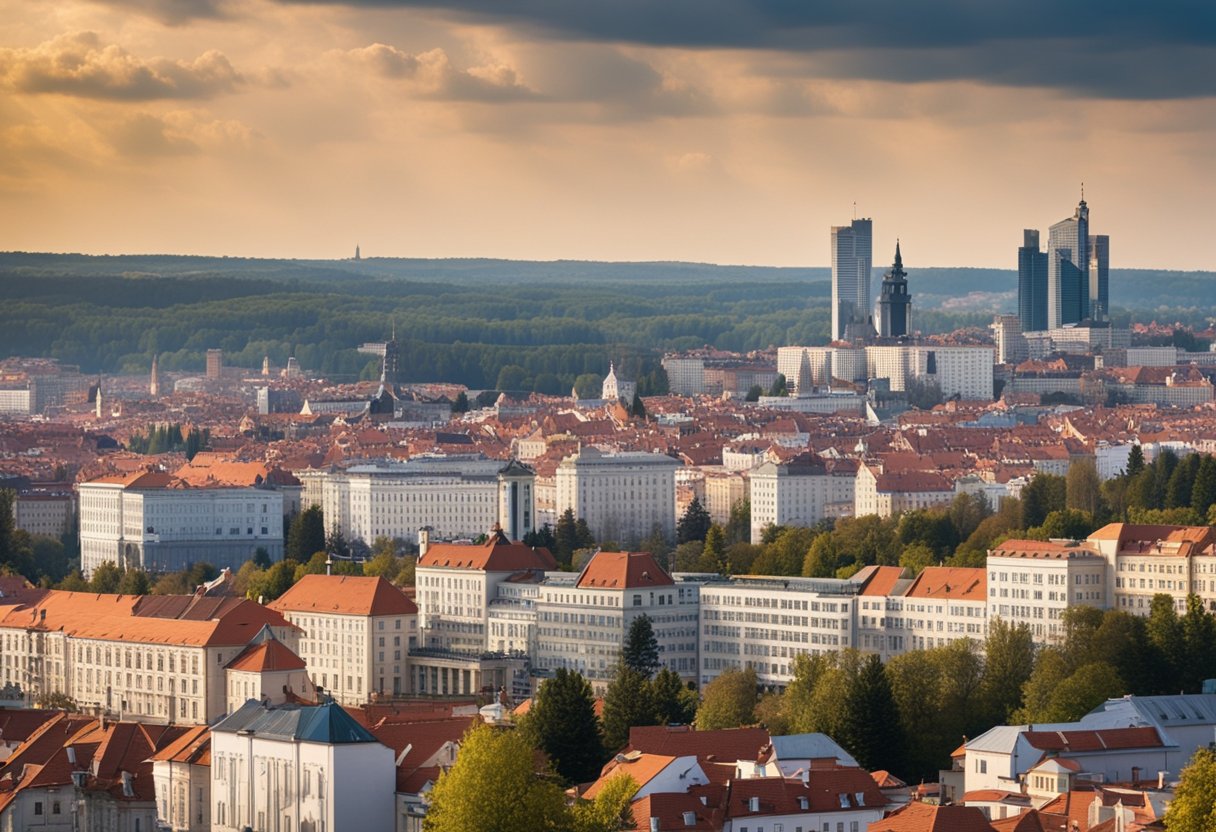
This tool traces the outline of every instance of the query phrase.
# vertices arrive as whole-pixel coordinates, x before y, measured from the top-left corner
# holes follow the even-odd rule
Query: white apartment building
[[[859,346],[834,345],[819,347],[792,346],[778,348],[778,373],[785,375],[788,388],[800,395],[809,395],[814,388],[825,389],[831,387],[833,379],[849,382],[864,380],[867,376],[867,349]]]
[[[558,567],[549,550],[510,541],[500,529],[496,529],[483,545],[471,545],[424,542],[417,566],[416,581],[419,618],[420,646],[478,653],[488,650],[488,622],[490,602],[498,597],[498,585],[524,572],[539,576]]]
[[[697,662],[699,587],[696,582],[675,581],[648,552],[597,552],[577,576],[570,573],[549,573],[540,585],[536,605],[536,647],[533,657],[534,668],[553,671],[563,667],[583,674],[598,692],[606,688],[612,677],[623,645],[634,619],[644,615],[650,618],[662,664],[691,682],[697,678]]]
[[[13,502],[13,515],[15,528],[24,530],[32,535],[41,535],[58,538],[74,526],[76,513],[75,506],[75,497],[66,485],[64,491],[35,488],[17,494]]]
[[[172,473],[144,472],[104,477],[78,485],[81,570],[87,576],[104,561],[154,572],[181,571],[200,561],[235,571],[263,547],[274,561],[282,558],[284,495],[268,487],[187,487]]]
[[[0,607],[0,684],[19,684],[30,700],[41,694],[65,693],[84,708],[143,722],[191,724],[208,723],[227,712],[226,663],[242,651],[265,625],[289,647],[296,643],[297,629],[276,612],[246,599],[191,596],[124,596],[33,589]]]
[[[871,463],[861,463],[856,474],[854,492],[854,516],[875,515],[886,517],[906,511],[946,505],[952,501],[955,495],[954,485],[949,478],[935,471],[908,471],[884,473],[879,465]]]
[[[765,528],[770,525],[780,525],[809,527],[826,518],[852,513],[854,509],[856,476],[851,465],[838,472],[833,464],[813,455],[806,455],[782,464],[770,462],[759,465],[750,473],[751,543],[760,543]]]
[[[365,704],[373,693],[398,695],[409,692],[408,666],[409,650],[419,645],[418,608],[408,596],[383,577],[324,575],[307,575],[268,606],[300,629],[297,654],[304,660],[313,682],[343,705]]]
[[[556,510],[559,516],[570,508],[575,516],[584,519],[596,540],[611,540],[625,545],[649,536],[657,526],[668,539],[675,535],[675,471],[680,465],[679,461],[659,453],[631,452],[606,452],[593,447],[583,447],[580,452],[564,459],[558,466],[556,474],[557,503]]]
[[[888,655],[939,647],[962,638],[983,642],[987,635],[988,600],[985,568],[931,566],[924,569],[902,593],[889,595],[885,600],[885,631]]]
[[[1061,620],[1064,611],[1073,606],[1087,606],[1106,608],[1106,562],[1090,547],[1070,541],[1007,540],[987,553],[989,620],[997,618],[1011,625],[1026,624],[1029,628],[1037,644],[1058,643],[1064,636]]]
[[[211,832],[210,777],[210,728],[206,724],[191,728],[151,757],[157,809],[157,819],[160,826],[174,832]]]
[[[299,470],[296,474],[304,483],[304,504],[321,506],[328,532],[341,532],[348,540],[361,539],[370,544],[379,535],[417,543],[417,529],[430,526],[432,535],[442,538],[473,538],[498,522],[513,539],[519,539],[535,529],[535,473],[518,461],[506,463],[479,455],[419,456],[404,462],[387,461],[355,465],[344,470]]]
[[[1199,597],[1207,609],[1216,611],[1216,534],[1211,527],[1164,526],[1115,523],[1097,530],[1086,541],[1106,563],[1104,605],[1142,616],[1149,615],[1153,596],[1159,594],[1170,595],[1179,614],[1185,612],[1187,595],[1193,594]]]
[[[851,580],[735,576],[729,579],[707,580],[700,588],[700,684],[705,685],[726,670],[753,668],[761,685],[782,688],[793,679],[793,659],[800,653],[817,654],[835,652],[855,646],[854,635],[857,618],[857,597],[864,585]]]
[[[393,752],[333,702],[314,706],[283,705],[268,707],[252,701],[211,728],[211,829],[221,832],[271,832],[295,829],[334,832],[345,830],[390,830],[394,828],[396,771]]]
[[[675,355],[665,355],[661,363],[667,375],[669,390],[672,394],[690,396],[701,395],[705,393],[705,365],[704,358]]]
[[[729,522],[731,509],[741,500],[749,498],[750,487],[748,477],[742,472],[728,470],[724,467],[714,466],[702,466],[704,490],[703,505],[713,522],[724,526]]]
[[[955,395],[967,400],[991,400],[993,396],[993,371],[996,355],[994,348],[986,346],[895,345],[865,346],[868,378],[889,378],[892,391],[906,391],[909,377],[935,381],[946,399]]]

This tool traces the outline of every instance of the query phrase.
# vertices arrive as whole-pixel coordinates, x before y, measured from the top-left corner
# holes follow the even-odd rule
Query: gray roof
[[[1106,701],[1082,718],[1081,722],[1087,727],[1124,727],[1136,725],[1153,725],[1163,728],[1186,726],[1216,725],[1216,694],[1180,694],[1160,696],[1127,696]]]
[[[1042,723],[1031,725],[998,725],[972,739],[966,741],[965,746],[968,751],[978,751],[1011,754],[1021,735],[1028,731],[1058,731],[1083,729],[1078,723]]]
[[[807,733],[798,735],[774,736],[770,740],[778,760],[820,759],[835,758],[842,764],[850,766],[859,766],[854,758],[831,738],[822,733]]]
[[[332,702],[313,706],[290,704],[268,706],[251,699],[235,712],[214,725],[211,731],[229,733],[250,732],[259,737],[282,740],[336,744],[379,742],[374,736],[359,724],[337,704]]]

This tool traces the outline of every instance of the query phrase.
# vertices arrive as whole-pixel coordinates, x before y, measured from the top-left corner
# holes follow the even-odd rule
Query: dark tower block
[[[911,297],[908,292],[906,273],[903,268],[900,247],[897,241],[894,263],[892,267],[883,277],[879,302],[879,336],[884,337],[901,337],[909,335]]]

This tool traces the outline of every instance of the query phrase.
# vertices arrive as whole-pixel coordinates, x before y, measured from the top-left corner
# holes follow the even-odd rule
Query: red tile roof
[[[270,639],[258,644],[250,645],[226,666],[228,670],[259,673],[306,669],[306,663],[288,647],[276,639]]]
[[[1115,749],[1135,749],[1164,747],[1163,741],[1154,726],[1088,730],[1042,731],[1027,731],[1022,735],[1032,747],[1044,751],[1079,753]]]
[[[867,832],[993,832],[992,826],[978,808],[955,805],[937,805],[920,802],[913,802],[903,807],[884,819],[870,823]]]
[[[515,572],[525,570],[553,570],[557,568],[557,563],[548,549],[541,547],[530,547],[522,543],[511,542],[501,530],[496,530],[483,545],[436,543],[430,545],[426,554],[420,557],[418,567],[432,567],[481,570],[489,572]]]
[[[281,612],[303,612],[366,616],[417,615],[417,604],[384,577],[372,577],[318,574],[305,576],[280,597],[268,605],[271,609]]]
[[[610,589],[641,588],[674,585],[674,580],[659,564],[653,554],[645,552],[597,552],[587,563],[577,580],[578,588]]]
[[[646,726],[631,728],[626,751],[637,751],[675,756],[695,756],[699,758],[731,762],[741,759],[753,760],[770,740],[768,730],[761,728],[745,728],[699,731],[691,726]]]
[[[906,596],[910,597],[987,602],[986,577],[986,568],[950,567],[942,567],[930,566],[925,568],[908,589]]]

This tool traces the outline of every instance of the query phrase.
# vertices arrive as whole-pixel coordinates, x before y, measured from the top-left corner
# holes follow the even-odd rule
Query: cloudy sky
[[[349,256],[358,242],[369,256],[488,256],[537,259],[673,260],[780,265],[828,265],[830,227],[857,215],[875,218],[876,266],[900,237],[906,265],[1015,266],[1022,227],[1045,227],[1071,213],[1084,180],[1094,232],[1111,234],[1111,266],[1199,269],[1216,263],[1212,189],[1216,179],[1216,5],[1209,0],[1157,3],[1015,0],[500,0],[307,2],[295,0],[0,0],[0,250],[153,252],[332,258]]]

